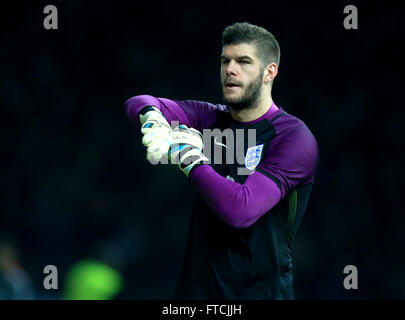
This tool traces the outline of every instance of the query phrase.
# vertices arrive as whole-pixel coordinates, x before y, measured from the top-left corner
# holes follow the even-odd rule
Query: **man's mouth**
[[[228,83],[226,83],[225,87],[228,88],[240,87],[240,85],[230,82]]]

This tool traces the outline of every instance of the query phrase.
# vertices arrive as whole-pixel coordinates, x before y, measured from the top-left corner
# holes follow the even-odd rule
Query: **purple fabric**
[[[257,168],[276,178],[280,183],[281,194],[283,198],[292,190],[298,186],[312,182],[315,177],[316,168],[318,161],[318,146],[315,138],[305,124],[297,118],[289,114],[286,114],[272,121],[276,132],[275,137],[271,140],[270,145]],[[270,117],[274,118],[285,111],[280,109]]]
[[[244,185],[231,181],[220,175],[209,165],[201,165],[192,170],[190,175],[190,179],[207,205],[221,218],[230,226],[236,228],[246,228],[252,225],[261,217],[278,203],[281,197],[281,192],[277,185],[270,179],[261,173],[256,171],[246,178]]]
[[[216,105],[206,102],[191,100],[180,101],[165,99],[167,98],[158,98],[148,95],[139,95],[128,99],[125,103],[127,114],[130,120],[134,123],[139,124],[139,114],[142,108],[148,105],[152,105],[158,108],[163,114],[169,123],[175,121],[201,131],[205,128],[207,128],[214,123],[218,112],[223,111],[228,111],[227,107],[223,105]]]

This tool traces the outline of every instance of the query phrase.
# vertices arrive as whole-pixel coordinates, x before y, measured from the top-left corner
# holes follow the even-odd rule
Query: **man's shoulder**
[[[270,156],[278,153],[288,155],[305,153],[308,158],[316,159],[318,152],[318,143],[315,136],[304,121],[298,117],[283,110],[279,117],[275,118],[272,124],[274,128],[274,134],[270,143],[271,145],[269,149],[271,152],[266,155]],[[309,156],[310,154],[314,156]]]
[[[281,112],[272,119],[271,122],[276,130],[276,135],[285,135],[306,134],[313,135],[311,131],[307,125],[302,119],[295,115],[289,113],[283,109],[280,109]]]

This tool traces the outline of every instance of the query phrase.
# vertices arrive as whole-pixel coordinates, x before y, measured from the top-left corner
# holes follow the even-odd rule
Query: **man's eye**
[[[229,62],[228,60],[224,60],[223,59],[222,64],[225,64]]]
[[[248,64],[251,62],[244,60],[242,60],[241,63],[244,64]]]

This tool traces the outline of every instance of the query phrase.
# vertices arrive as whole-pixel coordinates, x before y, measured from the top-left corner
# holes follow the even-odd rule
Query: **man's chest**
[[[274,127],[267,120],[254,125],[226,124],[216,123],[212,128],[204,129],[203,135],[204,145],[204,154],[210,159],[210,163],[217,172],[228,179],[241,183],[245,181],[248,175],[254,172],[255,168],[259,165],[267,151],[271,141],[275,135]]]

